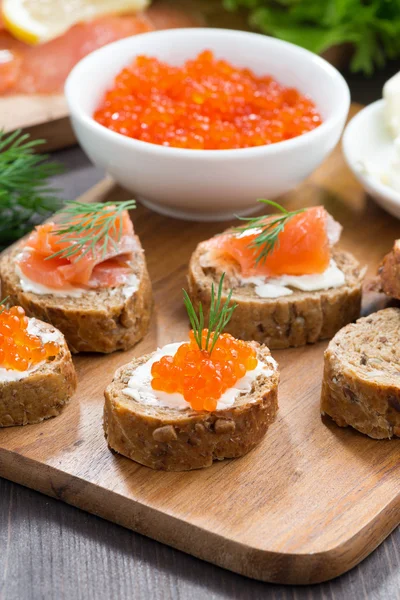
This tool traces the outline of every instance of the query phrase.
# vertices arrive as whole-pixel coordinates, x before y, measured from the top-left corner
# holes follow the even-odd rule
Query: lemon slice
[[[143,9],[149,4],[150,0],[2,0],[2,15],[5,27],[14,37],[26,43],[34,45],[43,43],[58,37],[65,33],[71,26],[79,22],[93,19],[106,14],[117,14],[135,12]]]

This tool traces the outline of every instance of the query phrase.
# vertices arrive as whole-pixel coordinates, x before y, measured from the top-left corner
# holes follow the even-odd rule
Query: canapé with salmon
[[[77,202],[68,204],[61,217],[60,223],[48,223],[37,227],[32,233],[1,259],[0,270],[3,297],[8,296],[12,304],[20,304],[28,314],[53,324],[64,334],[72,352],[100,352],[107,353],[130,348],[144,336],[148,329],[152,305],[152,293],[143,250],[139,240],[135,234],[128,210],[135,207],[134,200],[121,203],[84,204]]]
[[[336,248],[342,227],[320,206],[289,212],[279,205],[269,201],[261,201],[273,207],[275,214],[246,219],[238,226],[199,244],[191,259],[189,269],[189,292],[195,307],[201,302],[207,308],[210,304],[212,284],[219,278],[222,272],[226,272],[226,289],[233,288],[232,300],[239,305],[226,329],[233,335],[246,340],[255,340],[274,348],[283,348],[313,343],[321,339],[330,338],[342,327],[360,316],[361,290],[364,270],[350,253]]]

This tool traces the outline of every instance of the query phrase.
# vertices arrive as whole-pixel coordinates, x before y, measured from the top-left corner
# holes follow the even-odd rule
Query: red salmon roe
[[[217,60],[211,51],[207,50],[178,67],[161,62],[157,59],[145,56],[138,56],[132,65],[122,70],[116,78],[113,87],[107,91],[101,104],[94,114],[94,119],[99,123],[118,133],[143,141],[166,146],[191,149],[236,149],[271,144],[298,136],[319,126],[322,120],[312,100],[295,89],[283,86],[270,76],[256,76],[251,70],[234,66],[224,60]]]
[[[258,363],[255,350],[250,344],[236,339],[229,334],[221,334],[211,354],[205,350],[200,350],[191,331],[190,336],[190,342],[181,345],[174,356],[165,356],[153,364],[151,369],[152,379],[151,385],[154,390],[170,393],[181,393],[194,410],[214,411],[221,396],[249,371],[255,369]],[[204,329],[202,335],[203,341],[202,346],[206,348],[206,341],[208,330]]]
[[[27,328],[29,322],[22,307],[16,306],[4,311],[0,313],[0,367],[20,371],[24,371],[28,369],[49,357],[53,357],[57,355],[60,349],[58,344],[51,342],[43,343],[38,336],[28,333]]]

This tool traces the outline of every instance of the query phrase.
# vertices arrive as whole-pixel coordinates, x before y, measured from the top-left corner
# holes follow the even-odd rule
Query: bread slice
[[[224,283],[225,290],[224,301],[229,288],[233,289],[232,302],[236,302],[238,306],[226,328],[227,332],[238,338],[264,343],[269,347],[275,349],[301,346],[332,337],[341,327],[358,318],[360,311],[364,270],[350,253],[334,249],[333,257],[337,265],[345,274],[346,282],[342,287],[312,292],[294,290],[292,295],[275,298],[261,298],[256,295],[252,284],[243,284],[231,273],[227,273]],[[204,264],[208,264],[201,259],[208,250],[200,243],[190,260],[188,279],[189,293],[196,310],[201,302],[208,318],[212,283],[217,286],[222,271]]]
[[[396,240],[393,248],[384,258],[378,270],[378,282],[377,291],[381,291],[390,296],[397,299],[400,299],[400,240]]]
[[[28,316],[33,316],[52,324],[63,333],[72,353],[85,352],[111,353],[117,350],[127,350],[136,344],[148,331],[152,307],[152,290],[145,259],[139,240],[137,239],[138,249],[132,257],[132,266],[139,281],[138,290],[126,296],[124,287],[88,291],[79,298],[47,294],[41,295],[23,291],[15,266],[15,261],[20,251],[19,247],[4,255],[0,262],[0,273],[2,298],[9,296],[11,304],[17,304],[24,308]]]
[[[77,379],[70,352],[64,338],[58,331],[59,336],[60,352],[53,360],[48,359],[43,365],[17,381],[0,381],[0,427],[5,427],[38,423],[44,420],[58,415],[64,406],[68,403],[76,388]],[[53,326],[36,320],[36,327],[45,333],[52,333],[56,331]]]
[[[214,460],[239,457],[247,453],[259,443],[274,420],[278,409],[277,391],[279,379],[276,363],[271,359],[269,349],[255,344],[260,361],[271,362],[273,374],[269,376],[259,375],[254,383],[251,392],[239,396],[232,407],[214,412],[205,412],[194,411],[189,407],[183,410],[145,405],[125,395],[123,391],[130,377],[136,368],[147,361],[152,355],[143,356],[120,368],[105,393],[104,428],[109,447],[113,450],[141,464],[154,469],[170,471],[184,471],[210,466]]]
[[[329,415],[340,427],[350,426],[375,439],[391,438],[400,434],[400,309],[388,308],[360,319],[354,324],[346,325],[331,341],[325,353],[324,371],[321,402],[321,413]]]

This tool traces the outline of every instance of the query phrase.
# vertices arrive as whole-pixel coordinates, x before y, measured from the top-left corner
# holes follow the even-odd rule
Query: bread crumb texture
[[[146,335],[149,327],[153,301],[151,284],[143,251],[137,238],[138,250],[132,259],[135,274],[139,281],[139,288],[127,298],[122,286],[110,289],[90,290],[79,298],[54,296],[50,294],[40,295],[22,291],[19,278],[15,270],[15,258],[21,250],[17,248],[7,254],[0,260],[0,268],[2,297],[8,296],[12,304],[22,305],[29,317],[34,317],[52,324],[63,333],[72,353],[85,352],[111,353],[117,350],[126,350],[132,347]]]
[[[77,378],[70,352],[64,339],[60,336],[60,352],[53,360],[47,359],[42,366],[21,380],[9,382],[0,382],[0,427],[6,427],[39,423],[46,419],[57,416],[69,401],[77,386]],[[40,326],[43,331],[54,331],[54,327],[42,322]]]
[[[225,280],[224,301],[231,287],[233,290],[232,302],[236,302],[238,306],[226,328],[227,332],[240,339],[257,341],[273,349],[296,347],[330,338],[345,325],[360,317],[362,286],[365,270],[351,254],[343,251],[335,250],[332,257],[345,276],[346,282],[342,287],[312,292],[294,290],[292,295],[273,299],[261,298],[256,295],[252,284],[243,284],[237,278],[235,269],[228,270]],[[211,297],[211,284],[217,285],[222,270],[212,267],[204,267],[203,255],[209,251],[201,243],[191,257],[188,279],[190,295],[196,311],[201,301],[205,310],[207,320]]]
[[[158,470],[181,471],[196,469],[212,465],[213,461],[243,456],[260,442],[271,424],[275,419],[278,408],[278,391],[279,373],[277,369],[269,376],[261,375],[255,380],[251,392],[240,395],[229,409],[214,412],[194,411],[189,407],[184,411],[166,407],[157,407],[143,404],[123,393],[126,383],[134,370],[149,359],[151,355],[146,355],[117,370],[113,381],[105,392],[104,427],[106,438],[111,449],[141,464]],[[254,344],[260,361],[271,355],[268,348]]]
[[[321,401],[321,413],[329,415],[340,427],[350,426],[375,439],[391,438],[400,434],[400,309],[386,308],[345,327],[332,339],[325,353],[324,371]]]

